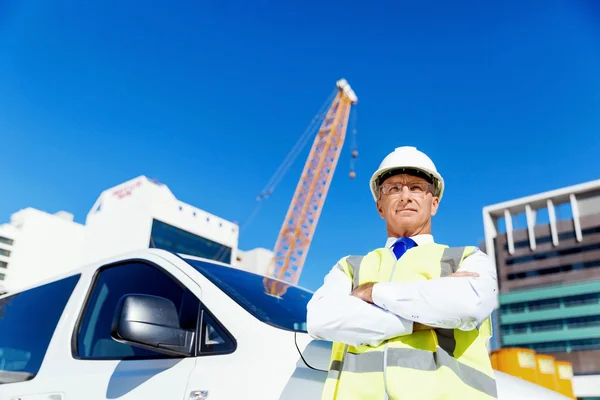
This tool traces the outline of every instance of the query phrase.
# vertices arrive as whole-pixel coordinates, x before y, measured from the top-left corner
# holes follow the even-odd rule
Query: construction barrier
[[[536,367],[536,352],[530,349],[522,348],[504,348],[496,350],[491,353],[492,366],[495,369],[513,376],[519,377],[530,382],[538,384],[538,370]]]
[[[554,391],[558,391],[559,386],[558,382],[558,378],[555,364],[556,360],[555,357],[549,355],[543,354],[537,354],[536,357],[537,362],[538,378],[538,384],[547,388]]]
[[[558,380],[558,392],[572,399],[576,400],[573,389],[572,382],[573,374],[573,370],[572,363],[564,361],[555,361],[556,368],[556,372]]]
[[[490,360],[494,369],[531,382],[562,394],[567,397],[576,400],[572,386],[573,370],[572,363],[569,362],[556,360],[553,356],[545,354],[538,354],[533,350],[525,348],[504,348],[495,350],[490,353]]]

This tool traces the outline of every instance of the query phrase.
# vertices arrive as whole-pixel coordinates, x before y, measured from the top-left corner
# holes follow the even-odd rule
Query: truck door
[[[111,336],[111,330],[119,300],[125,295],[151,295],[172,301],[177,311],[180,327],[194,333],[196,341],[199,328],[200,304],[199,287],[187,276],[163,259],[156,257],[156,264],[145,260],[124,262],[106,266],[97,272],[83,305],[72,336],[72,360],[65,364],[66,370],[59,372],[65,382],[64,391],[66,399],[189,399],[191,394],[186,393],[188,378],[195,365],[195,355],[167,355],[161,352],[116,341]],[[156,314],[165,310],[157,309]]]

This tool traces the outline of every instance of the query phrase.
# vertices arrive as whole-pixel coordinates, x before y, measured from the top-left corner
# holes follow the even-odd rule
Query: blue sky
[[[255,198],[333,89],[336,79],[347,78],[359,97],[356,123],[359,155],[355,181],[348,178],[351,146],[345,146],[299,283],[314,290],[337,259],[349,253],[362,253],[385,243],[384,221],[379,219],[368,190],[368,178],[384,156],[398,146],[414,145],[431,155],[447,181],[447,190],[433,228],[437,241],[451,245],[476,244],[483,239],[481,210],[484,205],[599,178],[600,78],[600,7],[592,1],[433,2],[245,2],[182,1],[177,6],[155,1],[30,2],[7,0],[0,2],[0,138],[2,142],[2,194],[0,198],[0,220],[5,221],[13,211],[30,206],[53,212],[63,209],[73,212],[80,223],[102,190],[142,174],[164,181],[179,199],[223,217],[242,222],[254,207]],[[308,152],[307,146],[278,188],[240,238],[240,248],[273,247]]]

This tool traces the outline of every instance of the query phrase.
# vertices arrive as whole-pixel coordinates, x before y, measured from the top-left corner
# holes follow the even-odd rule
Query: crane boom
[[[331,104],[315,138],[275,245],[273,259],[268,269],[267,275],[290,284],[297,284],[329,189],[345,138],[351,107],[358,99],[351,87],[345,79],[340,79],[336,84],[338,92]],[[282,295],[289,286],[281,282],[265,279],[265,290],[272,295]]]

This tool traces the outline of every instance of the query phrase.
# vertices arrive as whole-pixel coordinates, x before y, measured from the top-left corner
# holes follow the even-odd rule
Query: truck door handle
[[[10,399],[13,400],[27,400],[31,399],[38,400],[44,399],[45,400],[61,400],[65,399],[63,393],[46,393],[42,394],[38,394],[17,396]]]
[[[190,400],[205,400],[207,399],[209,395],[209,391],[207,390],[201,390],[199,391],[192,391],[190,394]]]

